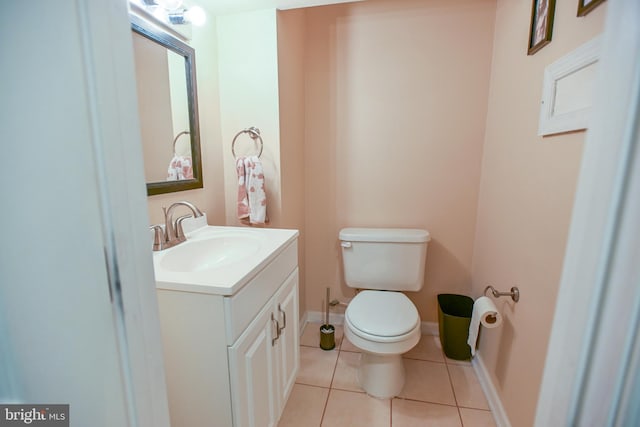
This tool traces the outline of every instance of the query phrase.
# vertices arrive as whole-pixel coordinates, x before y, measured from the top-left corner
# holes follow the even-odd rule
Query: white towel
[[[242,221],[246,220],[250,214],[249,202],[247,193],[246,180],[246,173],[244,161],[245,161],[245,157],[241,157],[236,160],[236,166],[238,182],[237,201],[237,217]]]
[[[236,165],[238,177],[238,218],[244,221],[248,220],[249,224],[265,224],[268,220],[266,211],[267,207],[267,203],[265,185],[265,179],[262,164],[257,156],[238,158]]]
[[[193,175],[192,162],[191,157],[174,155],[170,162],[168,169],[166,181],[171,181],[193,179]]]

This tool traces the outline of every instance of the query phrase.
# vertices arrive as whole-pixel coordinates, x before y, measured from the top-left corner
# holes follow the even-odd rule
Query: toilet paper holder
[[[511,287],[510,292],[500,292],[495,289],[492,285],[488,285],[485,289],[483,293],[485,296],[487,292],[487,290],[491,290],[491,292],[494,298],[498,298],[504,296],[510,296],[514,302],[518,303],[520,296],[520,292],[518,288],[519,287]]]

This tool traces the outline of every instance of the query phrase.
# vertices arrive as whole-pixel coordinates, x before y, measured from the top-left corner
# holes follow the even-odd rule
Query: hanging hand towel
[[[236,162],[236,166],[238,181],[237,206],[237,216],[240,220],[244,220],[249,217],[250,213],[249,203],[246,184],[245,159],[244,157],[239,157]]]
[[[237,210],[239,219],[250,224],[264,224],[268,221],[266,213],[267,199],[266,201],[265,181],[264,174],[261,162],[257,156],[251,156],[249,157],[239,158],[236,163],[238,179],[238,203]]]
[[[246,178],[246,187],[248,196],[250,213],[249,218],[250,224],[265,224],[267,221],[266,209],[267,205],[265,185],[265,179],[263,169],[261,162],[257,156],[251,156],[244,159]]]
[[[174,155],[170,162],[168,169],[166,181],[171,181],[193,179],[193,175],[192,162],[190,157],[180,156]]]

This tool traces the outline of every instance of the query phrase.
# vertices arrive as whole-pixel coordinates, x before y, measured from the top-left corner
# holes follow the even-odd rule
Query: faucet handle
[[[190,218],[193,216],[189,214],[178,217],[175,221],[175,224],[176,238],[178,242],[184,242],[186,239],[184,232],[182,223],[185,219]]]
[[[180,206],[184,206],[190,209],[194,217],[200,217],[204,215],[196,206],[189,202],[185,201],[180,201],[174,203],[167,208],[163,207],[163,209],[165,220],[165,232],[167,245],[164,246],[170,247],[183,241],[177,239],[175,227],[177,226],[177,219],[175,222],[173,219],[173,210]]]
[[[154,231],[153,251],[159,251],[163,249],[164,237],[164,233],[162,227],[159,225],[152,225],[148,228],[153,231]]]

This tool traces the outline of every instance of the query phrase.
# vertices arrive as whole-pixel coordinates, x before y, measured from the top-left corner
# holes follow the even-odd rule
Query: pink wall
[[[443,292],[469,293],[471,289],[471,266],[482,149],[485,127],[495,12],[495,0],[435,0],[426,2],[417,0],[386,0],[307,9],[306,16],[305,209],[307,310],[319,312],[326,287],[331,286],[334,297],[352,296],[353,292],[342,283],[337,237],[339,229],[346,226],[399,227],[427,228],[432,235],[427,258],[425,287],[422,291],[411,295],[424,321],[437,321],[436,294]]]
[[[513,426],[532,426],[552,321],[585,132],[579,132],[543,138],[536,136],[544,67],[600,33],[602,29],[606,3],[585,17],[576,17],[577,1],[561,0],[557,1],[552,42],[532,56],[526,55],[531,7],[530,1],[498,0],[492,69],[473,262],[473,297],[479,296],[488,282],[504,291],[517,284],[521,291],[521,301],[516,304],[504,298],[497,302],[505,320],[501,328],[482,331],[479,353],[491,377]]]
[[[278,11],[277,16],[279,113],[280,135],[281,194],[282,212],[279,226],[301,230],[298,243],[299,286],[300,313],[306,313],[305,301],[305,237],[304,228],[305,216],[304,212],[305,190],[304,180],[305,170],[304,158],[305,116],[305,74],[304,70],[305,28],[305,9],[295,9],[286,11]]]

